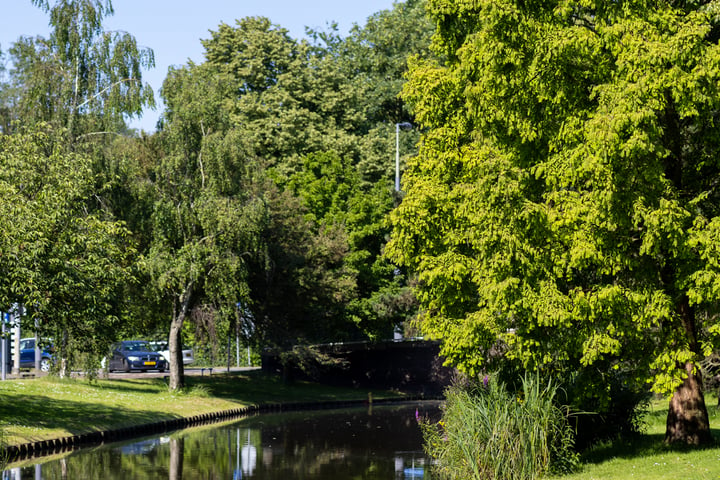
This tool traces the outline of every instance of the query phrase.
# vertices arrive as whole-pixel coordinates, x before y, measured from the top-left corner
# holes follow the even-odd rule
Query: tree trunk
[[[169,390],[174,391],[184,388],[184,367],[182,355],[182,330],[185,319],[188,313],[193,290],[193,286],[191,282],[186,288],[184,293],[175,303],[173,310],[173,316],[171,324],[168,347],[170,356],[169,363],[170,374],[169,383]]]
[[[169,476],[169,480],[181,480],[183,477],[184,449],[184,437],[171,437],[170,442],[170,453]]]
[[[702,445],[712,442],[708,414],[705,402],[703,389],[702,374],[693,362],[687,361],[684,366],[687,377],[674,393],[670,401],[666,426],[665,443],[678,443],[693,445]],[[690,349],[699,356],[701,354],[696,333],[697,328],[695,320],[695,314],[686,295],[681,298],[678,307],[678,312]]]
[[[693,363],[687,361],[685,368],[688,376],[680,386],[675,391],[670,401],[666,427],[665,443],[679,443],[693,445],[700,445],[712,443],[708,414],[704,398],[702,383],[702,376],[699,370],[695,369]]]
[[[169,340],[169,369],[170,373],[169,384],[169,390],[174,391],[184,388],[184,366],[182,360],[182,329],[184,321],[184,314],[173,315],[170,331]]]

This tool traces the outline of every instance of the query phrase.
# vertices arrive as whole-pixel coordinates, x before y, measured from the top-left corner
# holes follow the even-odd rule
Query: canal
[[[256,415],[229,423],[216,424],[78,450],[58,455],[29,460],[10,465],[2,474],[2,480],[59,479],[253,479],[276,480],[307,479],[327,480],[346,479],[390,480],[395,479],[431,479],[430,462],[423,452],[422,439],[417,417],[438,419],[440,403],[428,401],[344,409]]]

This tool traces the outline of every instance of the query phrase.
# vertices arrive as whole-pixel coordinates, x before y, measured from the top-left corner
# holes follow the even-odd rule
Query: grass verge
[[[572,475],[548,477],[553,480],[624,480],[628,479],[647,480],[695,480],[716,479],[720,477],[720,431],[717,427],[720,423],[720,408],[711,405],[711,397],[707,396],[708,410],[713,434],[716,441],[716,446],[701,448],[692,448],[677,446],[668,446],[663,443],[667,410],[667,402],[655,402],[646,418],[647,427],[644,434],[632,439],[622,439],[601,444],[584,452],[581,460],[583,467],[581,471]]]
[[[186,376],[187,389],[179,393],[170,393],[163,378],[139,378],[89,381],[48,377],[0,382],[0,416],[6,444],[12,445],[102,430],[106,430],[237,408],[261,403],[324,401],[346,401],[367,399],[369,390],[329,387],[305,382],[283,383],[281,379],[256,371],[224,373],[198,377]],[[401,397],[400,394],[389,392],[372,392],[375,398]]]

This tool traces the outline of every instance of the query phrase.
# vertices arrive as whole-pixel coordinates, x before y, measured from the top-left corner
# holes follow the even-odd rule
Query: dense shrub
[[[512,393],[500,382],[487,378],[477,386],[453,386],[448,391],[442,419],[438,424],[422,421],[427,453],[436,460],[436,470],[441,477],[449,479],[516,480],[537,478],[548,472],[564,472],[573,470],[578,464],[578,456],[573,447],[573,433],[562,409],[555,403],[558,386],[551,382],[544,383],[537,376],[525,375],[519,393]]]
[[[595,444],[622,437],[631,438],[641,433],[645,425],[644,420],[651,394],[647,383],[635,373],[638,366],[625,362],[619,367],[611,362],[597,363],[591,366],[580,366],[576,363],[570,362],[565,364],[559,363],[546,368],[545,373],[552,376],[559,384],[556,403],[567,406],[569,410],[569,422],[575,432],[575,447],[579,452]],[[525,373],[523,365],[515,359],[503,357],[494,359],[493,371],[499,380],[505,384],[508,390],[514,391],[522,388],[521,381]]]
[[[644,426],[644,418],[650,398],[650,392],[646,385],[635,383],[627,372],[607,370],[594,370],[586,369],[567,376],[562,385],[563,393],[567,395],[567,400],[563,401],[571,409],[570,423],[575,431],[575,445],[579,450],[583,450],[597,443],[622,437],[630,438],[641,433]]]

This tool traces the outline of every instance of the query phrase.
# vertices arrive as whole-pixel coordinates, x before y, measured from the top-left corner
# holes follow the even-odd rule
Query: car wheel
[[[40,370],[43,372],[48,372],[50,369],[50,360],[46,358],[42,358],[40,362]]]
[[[160,369],[159,370],[160,374],[161,373],[165,372],[165,370],[166,369],[162,368]]]
[[[124,360],[125,372],[130,374],[131,370],[129,362],[125,361]]]
[[[141,369],[142,374],[143,373],[146,373],[147,371],[147,369]]]

